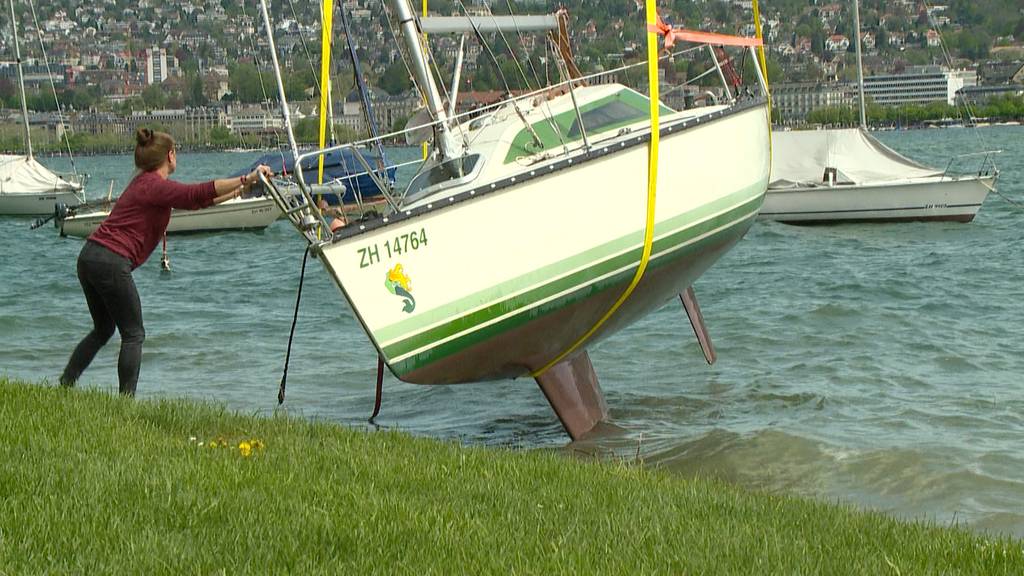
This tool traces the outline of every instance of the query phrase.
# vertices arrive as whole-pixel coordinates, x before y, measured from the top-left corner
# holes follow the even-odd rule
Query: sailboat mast
[[[456,157],[453,143],[448,132],[447,116],[435,82],[427,66],[427,61],[420,40],[421,36],[417,26],[416,20],[408,0],[391,0],[398,18],[399,24],[405,40],[406,47],[411,57],[413,71],[419,84],[424,92],[426,101],[426,105],[431,115],[438,123],[435,128],[435,140],[443,160]]]
[[[15,52],[20,93],[25,145],[28,159],[33,158],[33,153],[30,135],[29,121],[26,100],[21,57],[17,29],[17,23],[14,6],[14,0],[10,0],[11,22]]]
[[[295,168],[297,171],[301,170],[298,147],[295,138],[282,78],[274,40],[273,29],[270,20],[267,5],[267,0],[260,0],[260,5],[261,15],[263,20],[272,59],[286,133],[293,153],[293,157],[295,161]]]
[[[853,0],[855,24],[855,44],[857,63],[858,88],[859,102],[860,125],[862,129],[867,129],[865,99],[863,75],[862,53],[861,42],[861,29],[859,11],[859,0]]]

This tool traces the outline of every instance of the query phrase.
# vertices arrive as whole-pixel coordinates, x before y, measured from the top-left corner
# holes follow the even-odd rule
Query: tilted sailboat
[[[659,28],[668,38],[740,45],[754,53],[762,96],[678,112],[658,103],[654,1],[648,1],[648,65],[651,98],[619,84],[583,86],[583,79],[571,78],[556,86],[510,99],[469,119],[452,116],[453,104],[446,109],[424,54],[421,33],[551,30],[560,28],[557,16],[419,18],[405,0],[390,0],[402,31],[413,71],[431,116],[432,150],[403,195],[387,194],[392,209],[380,218],[351,224],[332,234],[309,192],[298,199],[265,182],[340,289],[385,364],[402,381],[424,384],[452,384],[529,376],[534,377],[570,436],[578,439],[607,417],[607,406],[586,349],[678,296],[682,300],[709,362],[715,358],[691,286],[698,277],[742,237],[757,217],[768,181],[770,133],[760,40]],[[292,133],[265,0],[260,2],[277,76],[278,89],[301,189],[308,190],[301,159],[344,149],[359,153],[361,142],[299,155]]]
[[[772,178],[760,217],[765,219],[802,224],[849,222],[888,222],[938,220],[967,222],[973,219],[990,191],[994,190],[998,173],[992,161],[993,152],[966,154],[951,160],[944,170],[924,166],[895,152],[868,133],[866,121],[858,0],[854,0],[860,119],[859,128],[776,132],[773,139]],[[965,173],[952,168],[963,169],[965,164],[954,165],[954,160],[967,163],[973,170]]]
[[[0,155],[0,215],[43,215],[52,213],[57,202],[75,206],[83,201],[83,181],[76,175],[62,175],[49,170],[34,158],[31,141],[20,50],[14,6],[14,1],[10,0],[11,21],[20,94],[25,147],[26,155]]]

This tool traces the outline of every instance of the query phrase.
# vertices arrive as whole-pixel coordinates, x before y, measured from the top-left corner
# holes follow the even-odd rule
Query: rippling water
[[[992,194],[972,224],[849,225],[809,228],[758,222],[744,240],[695,286],[720,357],[715,367],[705,365],[680,306],[671,304],[597,346],[591,353],[618,430],[570,448],[627,458],[639,451],[646,462],[685,475],[710,474],[751,487],[849,502],[901,516],[964,523],[978,529],[1024,536],[1024,312],[1021,276],[1024,209]],[[263,232],[171,237],[172,273],[161,273],[156,255],[134,275],[143,300],[147,333],[139,395],[210,399],[251,414],[274,411],[304,244],[285,222],[278,222]],[[29,231],[29,219],[1,217],[0,370],[15,378],[55,380],[75,343],[89,328],[89,317],[73,271],[80,240],[59,238],[51,227]],[[309,262],[289,375],[288,412],[363,427],[372,407],[376,355],[319,262]],[[532,380],[445,387],[410,386],[388,377],[379,425],[466,442],[541,447],[564,447],[567,438]],[[940,130],[882,133],[880,139],[916,159],[943,167],[949,155],[986,146],[1001,149],[999,192],[1016,201],[1024,200],[1024,127],[994,127],[978,130]],[[254,154],[182,155],[176,177],[188,181],[220,176],[253,160]],[[131,173],[131,159],[126,157],[77,158],[77,167],[93,175],[91,189],[104,193],[111,178],[119,191]],[[82,383],[116,391],[116,342],[102,351]],[[55,168],[68,168],[65,158],[46,161]]]

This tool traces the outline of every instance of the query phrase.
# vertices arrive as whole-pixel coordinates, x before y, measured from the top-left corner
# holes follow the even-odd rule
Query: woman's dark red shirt
[[[184,184],[161,177],[157,172],[142,172],[132,180],[116,202],[113,209],[97,230],[87,239],[131,260],[135,269],[145,262],[162,239],[169,222],[172,208],[194,210],[211,206],[216,196],[214,181],[195,184]]]

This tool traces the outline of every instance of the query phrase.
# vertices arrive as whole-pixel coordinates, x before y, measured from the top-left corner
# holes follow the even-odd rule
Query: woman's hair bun
[[[139,146],[146,146],[153,142],[154,134],[152,130],[148,128],[144,127],[139,127],[136,133],[136,141]]]

